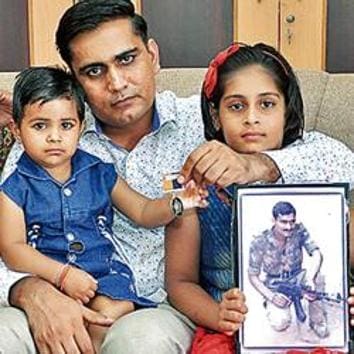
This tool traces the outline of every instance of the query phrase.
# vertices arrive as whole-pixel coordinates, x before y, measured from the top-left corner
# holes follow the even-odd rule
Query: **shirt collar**
[[[25,151],[23,153],[17,165],[17,168],[20,174],[22,174],[38,180],[52,180],[59,183],[53,179],[46,170],[31,159]],[[71,176],[68,181],[73,179],[81,172],[100,162],[98,158],[83,151],[78,148],[72,158],[72,171]]]
[[[165,124],[170,121],[176,121],[176,117],[175,113],[176,109],[175,97],[173,93],[168,91],[161,93],[157,93],[154,104],[153,109],[153,115],[152,122],[151,133],[155,133]],[[107,138],[102,131],[101,125],[98,119],[94,115],[90,108],[86,103],[85,128],[83,134],[90,133],[95,133],[99,136],[103,138],[108,139]]]

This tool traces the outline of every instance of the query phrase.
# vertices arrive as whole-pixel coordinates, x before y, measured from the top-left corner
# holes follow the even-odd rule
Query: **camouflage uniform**
[[[249,275],[264,276],[264,283],[268,288],[273,289],[273,283],[278,281],[297,282],[298,277],[305,273],[302,268],[303,256],[303,248],[311,256],[315,250],[320,249],[312,239],[303,224],[300,223],[295,225],[292,235],[286,239],[285,244],[281,244],[274,236],[273,229],[266,230],[259,235],[255,237],[250,246],[249,255],[249,266],[248,271]],[[308,303],[308,324],[320,338],[328,336],[327,321],[327,316],[321,300],[316,300]],[[282,308],[278,307],[270,301],[265,300],[265,305],[267,312],[267,317],[272,328],[278,331],[282,331],[286,329],[290,326],[292,319],[290,307]],[[315,286],[317,291],[324,291],[324,281],[322,276],[318,275],[315,280]]]

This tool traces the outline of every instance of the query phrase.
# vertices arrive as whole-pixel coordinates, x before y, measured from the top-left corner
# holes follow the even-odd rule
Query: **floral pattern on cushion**
[[[1,173],[6,160],[8,154],[15,140],[9,128],[8,127],[4,127],[0,129],[0,173]]]

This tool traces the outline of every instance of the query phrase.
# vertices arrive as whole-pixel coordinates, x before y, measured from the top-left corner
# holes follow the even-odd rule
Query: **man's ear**
[[[157,74],[160,70],[160,60],[159,47],[155,40],[151,38],[150,38],[147,43],[147,49],[152,59],[152,63],[154,68],[154,73]]]

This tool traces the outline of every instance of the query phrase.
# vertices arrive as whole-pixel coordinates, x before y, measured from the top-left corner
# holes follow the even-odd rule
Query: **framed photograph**
[[[310,185],[270,185],[238,186],[235,190],[233,205],[232,248],[235,284],[244,292],[249,311],[237,339],[237,349],[239,354],[255,354],[286,353],[296,349],[300,352],[322,347],[347,353],[350,345],[349,326],[349,317],[347,301],[349,288],[349,247],[348,240],[349,227],[348,184],[312,184]]]

